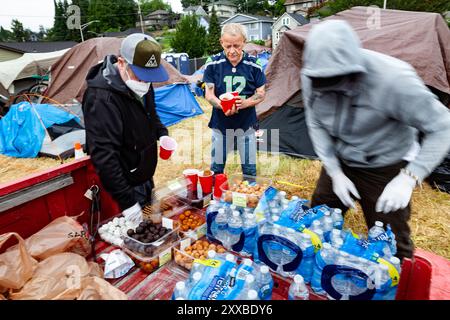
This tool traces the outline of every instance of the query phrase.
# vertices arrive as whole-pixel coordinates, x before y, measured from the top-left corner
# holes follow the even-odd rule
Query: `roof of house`
[[[291,13],[287,13],[288,15],[294,19],[300,24],[302,25],[310,23],[309,22],[309,20],[303,16],[299,14]]]
[[[292,5],[301,3],[310,2],[312,1],[310,0],[286,0],[284,4],[285,5]]]
[[[229,18],[224,21],[225,22],[234,18],[237,16],[249,17],[248,21],[260,21],[274,23],[275,21],[273,18],[265,16],[261,16],[248,14],[244,14],[238,13]]]
[[[219,1],[212,2],[208,5],[214,5],[212,4],[219,5],[224,5],[236,7],[238,6],[234,3],[230,1],[223,0],[219,0]]]
[[[196,11],[200,7],[202,6],[197,5],[199,6],[190,6],[183,10],[186,11],[192,11],[190,10]]]
[[[150,12],[146,17],[157,15],[161,14],[164,15],[168,15],[169,13],[168,11],[164,10],[155,10],[157,11]]]
[[[78,43],[74,41],[64,41],[46,42],[32,41],[30,42],[0,42],[0,48],[20,53],[41,53],[57,51],[73,47]]]

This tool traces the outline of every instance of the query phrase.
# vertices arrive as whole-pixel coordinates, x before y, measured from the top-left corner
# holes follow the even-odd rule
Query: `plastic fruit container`
[[[130,250],[126,248],[123,248],[124,252],[128,254],[133,261],[134,261],[136,266],[140,268],[143,271],[147,273],[151,273],[155,271],[162,266],[168,262],[172,260],[172,249],[173,245],[161,252],[157,255],[150,257],[144,256]]]
[[[188,237],[196,240],[201,238],[206,235],[206,218],[204,212],[194,207],[189,207],[178,211],[171,219],[175,221],[174,225],[178,227],[180,234],[182,238]]]
[[[248,176],[246,175],[231,175],[228,179],[228,181],[223,183],[220,187],[222,192],[222,200],[240,207],[245,207],[256,208],[260,199],[264,193],[265,190],[272,184],[272,180],[268,178]]]
[[[169,231],[155,241],[148,242],[136,239],[128,235],[124,236],[124,247],[133,252],[137,254],[141,255],[145,257],[151,257],[156,255],[170,247],[179,240],[178,229],[176,226],[169,226],[164,228]],[[133,230],[136,232],[139,227],[138,227]]]
[[[213,250],[217,253],[223,254],[227,252],[223,246],[215,244],[206,240],[198,240],[194,241],[193,239],[188,238],[181,240],[178,244],[173,247],[173,258],[175,262],[182,267],[191,270],[193,263],[195,259],[207,259],[207,255],[209,250]]]

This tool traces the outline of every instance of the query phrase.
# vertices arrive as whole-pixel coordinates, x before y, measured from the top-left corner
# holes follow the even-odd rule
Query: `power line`
[[[38,16],[18,15],[8,15],[0,14],[0,17],[9,17],[13,18],[17,17],[26,18],[67,18],[71,16],[55,16],[54,15],[50,16]],[[129,13],[127,14],[108,15],[96,16],[97,17],[107,17],[126,16],[136,16],[139,14],[137,13]],[[82,15],[79,17],[84,18],[90,17],[91,16]]]

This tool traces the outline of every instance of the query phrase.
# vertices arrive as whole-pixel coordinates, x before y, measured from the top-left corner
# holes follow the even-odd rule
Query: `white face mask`
[[[142,98],[145,94],[147,94],[150,88],[151,83],[142,82],[134,80],[133,81],[129,75],[127,70],[125,70],[127,75],[129,79],[125,81],[125,83],[130,90],[131,90],[137,95]]]

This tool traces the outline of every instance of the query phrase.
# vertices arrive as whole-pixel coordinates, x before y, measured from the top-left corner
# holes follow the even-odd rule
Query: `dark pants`
[[[351,167],[341,164],[343,171],[348,178],[353,182],[361,197],[360,203],[363,210],[366,223],[368,228],[371,228],[377,220],[383,222],[385,226],[389,223],[396,237],[397,245],[397,252],[396,256],[402,259],[405,257],[412,258],[414,247],[410,235],[411,231],[407,221],[410,219],[411,208],[409,203],[406,208],[386,214],[375,211],[375,206],[378,199],[387,184],[399,173],[400,169],[408,163],[404,161],[391,166],[380,168],[359,168]],[[325,204],[333,208],[340,208],[344,214],[348,209],[339,199],[334,193],[332,189],[332,181],[323,168],[311,201],[312,206]]]
[[[151,203],[152,197],[152,191],[154,187],[154,185],[153,180],[149,180],[141,185],[137,186],[134,187],[135,198],[138,203],[143,207],[146,205]]]

